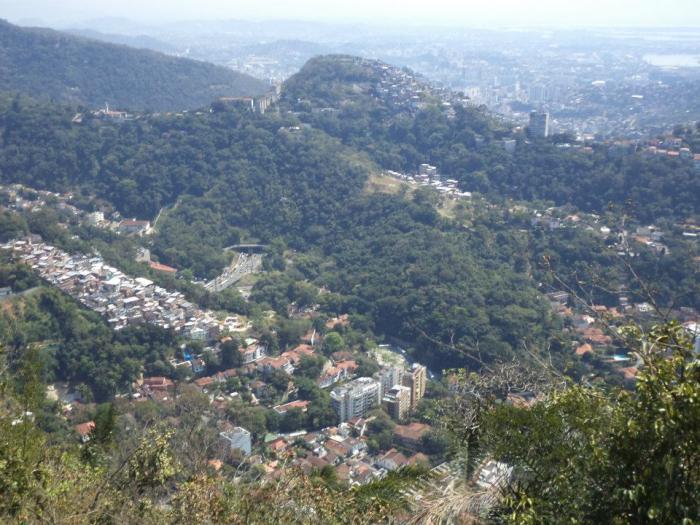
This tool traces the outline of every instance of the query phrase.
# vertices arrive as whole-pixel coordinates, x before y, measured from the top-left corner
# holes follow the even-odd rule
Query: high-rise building
[[[227,442],[231,449],[236,449],[241,451],[246,455],[250,455],[252,450],[251,435],[249,431],[241,427],[236,427],[229,431],[221,432],[220,437]]]
[[[416,408],[418,403],[424,396],[427,380],[427,372],[426,367],[417,363],[414,363],[410,371],[404,372],[403,376],[402,385],[411,389],[411,403],[410,405],[412,410]]]
[[[381,386],[380,381],[367,377],[361,377],[336,388],[331,391],[331,399],[332,405],[338,416],[340,423],[356,417],[365,417],[370,409],[380,404]]]
[[[528,135],[533,138],[546,138],[549,134],[549,113],[533,111],[530,115],[528,130]]]
[[[529,102],[533,104],[541,104],[547,102],[548,96],[548,90],[546,86],[542,85],[534,85],[529,87]]]
[[[381,386],[381,394],[382,396],[392,388],[393,386],[402,384],[402,379],[404,371],[404,368],[399,366],[392,366],[381,369],[377,376]]]
[[[409,387],[396,384],[384,394],[382,401],[385,409],[392,418],[397,421],[401,421],[406,417],[411,406],[411,390]]]

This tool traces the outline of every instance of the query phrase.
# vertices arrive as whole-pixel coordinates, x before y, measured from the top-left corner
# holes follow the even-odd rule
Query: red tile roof
[[[274,407],[275,411],[280,414],[283,414],[294,408],[300,409],[305,413],[311,401],[305,400],[297,400],[285,404]]]
[[[576,348],[575,352],[577,356],[581,356],[585,355],[585,354],[593,352],[593,349],[591,345],[587,343],[586,343]]]
[[[628,367],[626,368],[621,368],[619,371],[621,372],[625,379],[630,380],[636,379],[637,373],[638,373],[638,369],[634,367]]]
[[[339,456],[343,457],[348,455],[350,451],[343,444],[331,439],[327,439],[323,446],[329,451],[333,452]]]
[[[160,376],[144,378],[142,385],[149,388],[154,391],[161,390],[166,390],[173,387],[174,383],[170,379]]]
[[[76,425],[73,429],[82,437],[86,437],[92,432],[95,427],[95,421],[89,421],[84,423]]]
[[[407,425],[396,425],[393,431],[394,435],[398,438],[416,442],[420,440],[423,435],[430,431],[430,425],[414,422]]]
[[[408,458],[408,465],[424,465],[428,466],[430,463],[428,456],[419,452]]]
[[[336,363],[336,368],[343,369],[351,372],[356,370],[359,366],[354,360],[346,360],[348,361],[343,361]]]
[[[608,345],[612,343],[612,337],[605,335],[601,329],[593,327],[585,329],[583,333],[585,339],[590,343],[596,345]]]
[[[195,380],[194,382],[198,387],[203,388],[207,387],[213,384],[214,383],[214,379],[215,378],[207,376],[209,377],[203,377]]]
[[[220,460],[216,459],[212,459],[207,462],[207,464],[217,472],[223,467],[223,462]]]
[[[381,456],[380,461],[390,461],[394,463],[398,467],[406,465],[408,462],[407,458],[400,452],[397,449],[393,448]]]
[[[166,273],[170,273],[172,274],[177,273],[178,269],[159,263],[154,261],[150,261],[149,263],[149,267],[154,270]]]
[[[268,447],[275,452],[283,450],[287,447],[287,445],[286,441],[282,438],[278,438],[268,444]]]
[[[334,318],[330,319],[325,323],[325,327],[331,331],[336,325],[340,325],[346,328],[350,323],[348,314],[344,314]]]

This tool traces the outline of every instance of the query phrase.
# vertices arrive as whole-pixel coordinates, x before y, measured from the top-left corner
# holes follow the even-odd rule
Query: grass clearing
[[[415,191],[414,187],[407,183],[390,176],[379,173],[372,173],[368,178],[365,184],[364,192],[369,194],[374,193],[382,193],[396,195],[402,192],[406,192],[407,195]]]

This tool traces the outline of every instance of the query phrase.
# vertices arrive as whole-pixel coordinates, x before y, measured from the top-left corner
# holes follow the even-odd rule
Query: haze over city
[[[653,0],[593,0],[586,2],[565,2],[558,0],[495,0],[490,2],[441,0],[426,2],[413,0],[404,2],[360,0],[352,2],[329,2],[322,0],[306,0],[259,2],[252,0],[206,0],[199,2],[156,0],[145,2],[134,0],[115,1],[111,0],[1,0],[0,15],[14,22],[31,21],[62,24],[94,17],[124,17],[141,22],[170,22],[178,20],[237,19],[294,19],[339,22],[352,22],[430,24],[473,27],[478,26],[512,27],[531,26],[545,27],[620,26],[700,26],[700,13],[694,0],[671,0],[664,2]]]

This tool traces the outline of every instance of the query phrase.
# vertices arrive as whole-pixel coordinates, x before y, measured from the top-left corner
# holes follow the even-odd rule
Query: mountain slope
[[[102,107],[106,101],[114,107],[136,110],[168,111],[190,109],[203,106],[220,96],[236,96],[260,94],[265,91],[265,83],[252,77],[207,63],[172,57],[154,52],[99,42],[51,30],[21,28],[0,20],[0,90],[20,92],[38,98]]]
[[[167,43],[151,37],[147,35],[135,35],[137,36],[108,33],[105,33],[88,29],[75,29],[66,31],[66,32],[76,36],[107,43],[126,46],[138,49],[146,49],[168,54],[176,54],[177,50],[175,47]]]
[[[640,220],[650,222],[662,217],[684,218],[700,214],[700,180],[691,160],[641,155],[609,155],[607,145],[594,143],[593,148],[558,147],[554,139],[530,141],[521,133],[516,133],[495,121],[484,111],[460,100],[456,94],[431,87],[407,70],[394,67],[379,61],[345,56],[324,56],[310,60],[299,73],[285,82],[282,105],[296,113],[301,120],[341,140],[347,145],[365,152],[383,168],[413,173],[421,163],[432,163],[444,177],[458,180],[462,190],[482,193],[495,201],[505,196],[521,200],[547,200],[559,205],[572,204],[585,211],[603,214],[611,204],[622,208]],[[505,151],[502,138],[517,140],[517,146],[512,153]],[[683,139],[686,145],[693,146],[692,135]]]
[[[116,125],[86,116],[82,123],[71,124],[74,109],[0,99],[0,183],[22,183],[39,188],[95,194],[115,205],[127,217],[154,217],[162,206],[179,203],[161,218],[151,251],[162,261],[207,280],[216,276],[227,262],[223,248],[249,237],[280,248],[278,270],[285,270],[284,245],[300,254],[301,263],[288,274],[271,272],[254,290],[254,300],[286,315],[288,304],[296,299],[294,282],[307,281],[333,292],[323,296],[324,310],[333,315],[346,312],[356,316],[366,331],[416,342],[421,361],[438,369],[465,363],[465,357],[450,350],[451,341],[470,348],[478,344],[482,359],[507,358],[516,352],[520,341],[527,338],[536,347],[543,345],[554,330],[549,306],[539,299],[534,283],[515,262],[525,248],[518,236],[481,227],[470,233],[440,219],[428,195],[419,194],[409,200],[401,196],[367,195],[363,192],[369,169],[362,156],[316,129],[299,130],[299,123],[291,114],[255,114],[236,108],[219,108],[212,112],[192,112],[180,118],[160,114]]]

